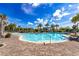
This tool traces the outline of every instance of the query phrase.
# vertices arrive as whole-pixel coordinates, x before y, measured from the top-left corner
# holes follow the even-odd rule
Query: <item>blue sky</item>
[[[79,4],[71,3],[15,3],[11,4],[13,3],[9,3],[5,4],[4,3],[0,4],[0,13],[6,14],[8,17],[8,23],[13,23],[17,25],[17,26],[26,27],[31,27],[35,28],[40,22],[43,26],[44,27],[46,23],[49,23],[50,25],[53,24],[58,24],[61,26],[59,27],[72,26],[71,19],[72,17],[78,13],[79,13]]]

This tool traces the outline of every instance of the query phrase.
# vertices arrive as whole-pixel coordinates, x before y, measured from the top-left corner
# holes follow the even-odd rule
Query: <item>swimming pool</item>
[[[21,36],[20,40],[31,42],[37,42],[35,43],[40,42],[50,42],[57,43],[61,42],[68,41],[66,37],[65,38],[65,34],[59,33],[22,33],[20,34]]]

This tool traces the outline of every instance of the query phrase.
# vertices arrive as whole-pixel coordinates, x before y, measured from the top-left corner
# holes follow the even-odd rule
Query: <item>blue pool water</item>
[[[59,33],[21,33],[20,35],[22,36],[21,39],[22,40],[30,42],[51,42],[49,41],[54,42],[63,42],[68,40],[66,39],[65,34]]]

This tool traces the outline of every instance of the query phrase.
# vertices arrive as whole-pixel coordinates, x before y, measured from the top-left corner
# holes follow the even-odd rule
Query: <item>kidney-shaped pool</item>
[[[68,41],[68,40],[65,34],[61,33],[20,33],[21,37],[20,40],[31,42],[37,42],[35,43],[40,42],[51,42],[56,43]]]

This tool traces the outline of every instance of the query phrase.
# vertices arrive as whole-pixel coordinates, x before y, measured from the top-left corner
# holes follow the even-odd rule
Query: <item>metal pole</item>
[[[50,45],[51,43],[51,33],[50,35]]]
[[[51,43],[51,34],[49,34],[50,40],[50,45]]]

